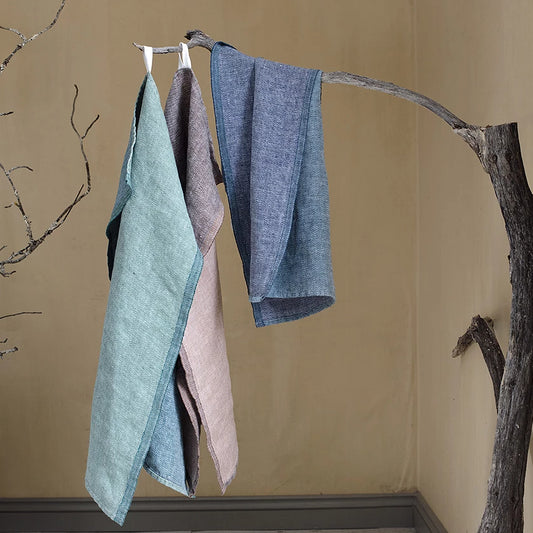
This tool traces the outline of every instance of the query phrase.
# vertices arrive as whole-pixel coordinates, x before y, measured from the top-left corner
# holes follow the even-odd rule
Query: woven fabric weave
[[[140,471],[149,449],[158,419],[163,416],[162,407],[164,396],[175,396],[175,383],[172,378],[190,308],[203,261],[187,211],[167,128],[157,89],[151,74],[147,74],[140,89],[132,124],[129,142],[122,169],[116,201],[106,233],[109,239],[108,259],[111,281],[103,332],[100,357],[93,398],[89,449],[86,474],[86,488],[103,511],[118,524],[122,525],[130,505]],[[187,494],[183,456],[181,452],[181,477],[178,489]]]
[[[320,101],[321,95],[321,71],[306,69],[248,56],[223,43],[216,43],[211,53],[211,83],[224,179],[229,202],[234,233],[241,257],[250,300],[252,304],[256,325],[261,326],[298,319],[328,308],[335,300],[330,248],[328,183],[325,169]]]
[[[178,405],[171,396],[164,399],[164,412],[173,412],[172,416],[161,421],[156,428],[157,437],[150,450],[151,463],[158,463],[158,473],[172,486],[180,472],[169,454],[169,450],[179,454],[174,430],[180,417],[189,495],[195,494],[199,473],[200,426],[204,426],[208,448],[214,462],[220,486],[223,492],[235,476],[238,458],[238,451],[229,368],[226,352],[221,295],[215,239],[223,220],[224,210],[216,185],[222,178],[216,161],[205,107],[197,80],[191,68],[179,68],[174,76],[165,106],[165,116],[189,215],[198,245],[204,257],[203,267],[194,297],[183,339],[176,377],[179,391],[186,412],[181,412],[173,406]]]

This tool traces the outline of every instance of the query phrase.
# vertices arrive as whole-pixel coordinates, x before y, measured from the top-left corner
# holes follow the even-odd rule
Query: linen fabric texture
[[[99,362],[93,397],[90,439],[85,482],[87,490],[105,513],[122,526],[132,499],[139,473],[150,447],[158,437],[154,432],[156,424],[169,422],[175,441],[175,453],[169,454],[168,461],[174,461],[175,489],[188,494],[181,440],[181,419],[173,415],[180,407],[175,383],[176,363],[193,297],[202,267],[203,260],[187,211],[166,123],[155,82],[149,72],[142,83],[137,101],[114,208],[106,232],[109,239],[108,260],[111,280]],[[174,400],[173,410],[162,410],[163,400]]]
[[[223,220],[224,210],[216,185],[223,180],[216,160],[205,107],[197,80],[191,68],[179,68],[174,75],[165,108],[165,116],[188,211],[198,246],[204,258],[203,267],[190,310],[176,369],[177,388],[181,402],[173,394],[165,397],[162,411],[168,415],[159,419],[148,457],[151,470],[156,471],[161,482],[173,488],[182,473],[172,457],[180,452],[174,429],[179,425],[180,416],[188,487],[190,496],[195,493],[199,472],[200,426],[204,426],[208,448],[214,462],[220,487],[224,491],[235,475],[238,459],[238,447],[234,417],[230,375],[225,342],[220,284],[215,239]],[[184,404],[186,413],[176,407]]]
[[[300,68],[246,55],[225,43],[217,42],[211,52],[211,80],[217,130],[225,185],[230,208],[233,229],[240,254],[255,321],[257,327],[303,318],[331,306],[335,300],[330,247],[328,184],[324,158],[321,110],[321,71]]]

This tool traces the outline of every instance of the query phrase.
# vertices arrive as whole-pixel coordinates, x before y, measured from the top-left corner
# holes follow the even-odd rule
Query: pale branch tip
[[[22,41],[27,40],[26,36],[23,34],[18,30],[14,28],[7,27],[0,25],[0,29],[3,30],[5,30],[14,33],[18,36],[19,36]]]
[[[181,44],[177,46],[157,47],[153,47],[153,53],[156,54],[180,53],[182,50]],[[142,51],[144,50],[144,46],[140,44],[133,42],[132,44],[137,48]]]
[[[452,357],[457,357],[463,354],[466,350],[473,342],[477,342],[481,350],[485,362],[492,380],[496,405],[498,405],[501,384],[505,363],[505,359],[502,351],[497,339],[493,328],[494,324],[490,317],[483,317],[477,315],[473,317],[470,325],[466,332],[459,338],[457,344],[452,353]]]
[[[486,317],[482,318],[478,315],[472,318],[471,324],[463,335],[459,337],[456,345],[452,352],[452,357],[455,358],[462,355],[475,340],[473,336],[474,331],[479,325],[479,320],[484,320],[488,324],[491,329],[493,329],[494,323],[493,319],[490,317]]]
[[[211,51],[215,43],[216,42],[200,30],[190,30],[184,37],[190,41],[187,43],[188,49],[197,46],[203,47]],[[175,46],[153,47],[153,53],[158,54],[181,53],[182,49],[181,44]],[[133,45],[143,52],[144,46],[135,42],[134,41]]]

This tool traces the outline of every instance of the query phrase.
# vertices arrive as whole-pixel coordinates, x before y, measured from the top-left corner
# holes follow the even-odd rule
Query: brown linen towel
[[[216,185],[222,182],[222,177],[214,156],[214,151],[204,104],[196,77],[190,68],[179,68],[175,73],[166,103],[165,114],[187,208],[198,245],[204,257],[204,264],[190,310],[180,352],[179,365],[176,374],[177,386],[189,418],[182,423],[184,454],[189,488],[193,495],[198,481],[200,422],[205,428],[208,448],[214,461],[220,486],[223,493],[235,475],[238,458],[238,448],[234,418],[230,376],[223,325],[222,306],[216,249],[214,240],[223,220],[223,207]]]

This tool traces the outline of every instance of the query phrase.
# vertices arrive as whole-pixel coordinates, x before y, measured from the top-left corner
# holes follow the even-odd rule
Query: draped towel
[[[168,415],[161,410],[164,396],[174,396],[175,383],[172,378],[192,300],[203,262],[186,208],[167,127],[156,86],[152,76],[148,72],[140,88],[121,174],[116,201],[106,233],[109,239],[108,257],[111,280],[98,369],[93,398],[90,439],[86,476],[86,488],[103,511],[121,526],[130,505],[140,471],[150,446],[158,418]],[[180,491],[187,493],[182,452],[175,460],[181,465]],[[179,425],[173,428],[175,438],[181,439]]]
[[[291,66],[246,55],[221,42],[215,44],[211,56],[211,79],[217,129],[224,179],[229,202],[233,229],[240,254],[256,324],[260,326],[298,319],[317,312],[333,304],[335,299],[330,250],[328,185],[324,159],[321,111],[321,71]]]
[[[177,377],[178,390],[189,417],[182,417],[183,448],[190,495],[194,494],[198,480],[199,464],[200,424],[205,428],[208,447],[214,462],[220,486],[223,492],[236,474],[238,451],[229,368],[226,352],[215,237],[222,223],[224,210],[216,185],[222,178],[214,153],[205,106],[196,77],[190,68],[179,68],[175,73],[166,103],[165,114],[187,208],[198,245],[204,257],[203,267],[190,311],[178,362]],[[175,477],[181,473],[174,461],[170,460],[169,454],[177,455],[181,452],[172,429],[179,422],[180,412],[175,409],[176,397],[166,397],[164,412],[173,413],[170,418],[160,419],[155,432],[158,438],[153,440],[149,455],[151,465],[156,465],[163,483],[173,487]]]

